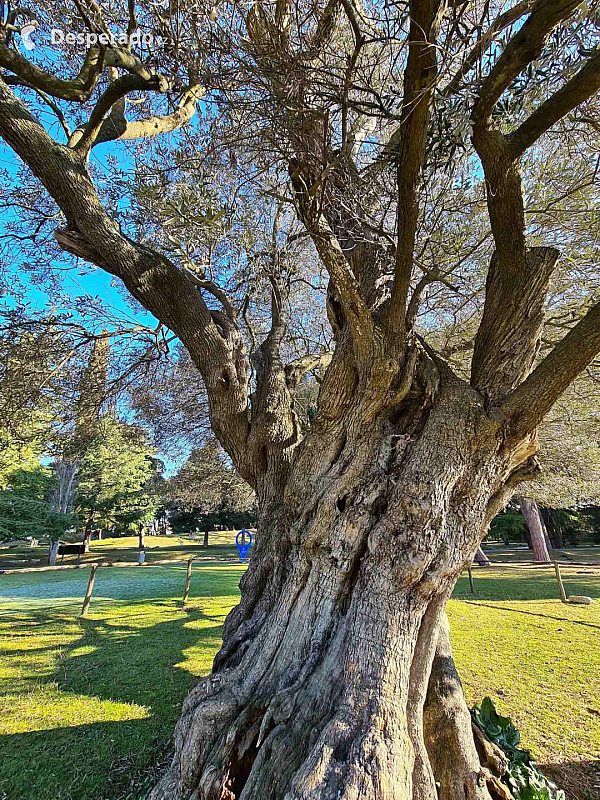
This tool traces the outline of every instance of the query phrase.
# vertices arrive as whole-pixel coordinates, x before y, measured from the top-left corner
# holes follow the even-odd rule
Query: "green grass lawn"
[[[525,747],[531,749],[541,764],[551,766],[546,770],[577,800],[598,800],[600,796],[600,569],[571,567],[561,569],[567,594],[592,596],[596,600],[590,607],[560,603],[554,570],[536,568],[532,570],[515,568],[473,569],[476,597],[470,593],[468,578],[460,578],[448,607],[456,661],[470,706],[490,694],[499,711],[511,717],[520,730]]]
[[[87,569],[34,574],[0,576],[0,800],[133,800],[142,796],[165,752],[183,699],[199,677],[207,673],[219,644],[223,619],[238,597],[237,585],[244,566],[234,564],[213,564],[194,567],[189,606],[182,612],[180,600],[185,580],[185,566],[99,569],[88,618],[78,618],[89,574]],[[470,704],[489,693],[500,711],[511,715],[521,730],[524,745],[531,748],[541,763],[554,765],[554,773],[577,800],[597,800],[600,790],[593,787],[600,767],[600,601],[587,608],[561,604],[552,573],[509,568],[474,569],[476,597],[471,596],[467,579],[461,578],[449,607],[456,658]],[[600,597],[600,570],[565,569],[566,592]]]
[[[167,743],[180,710],[182,700],[200,676],[208,672],[219,645],[222,621],[238,597],[237,585],[243,566],[217,566],[193,570],[190,607],[182,612],[180,600],[185,582],[184,567],[110,568],[98,571],[89,617],[77,619],[87,582],[88,570],[2,576],[0,586],[0,683],[0,796],[10,800],[83,800],[125,796],[131,773],[153,764]]]

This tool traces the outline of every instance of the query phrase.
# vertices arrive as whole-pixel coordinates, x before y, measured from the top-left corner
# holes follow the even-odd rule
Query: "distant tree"
[[[256,518],[250,511],[254,503],[254,494],[246,482],[242,480],[215,439],[210,439],[201,447],[194,449],[176,475],[167,482],[166,494],[177,509],[171,517],[171,524],[175,532],[189,532],[197,529],[204,532],[204,547],[209,545],[209,531],[218,528],[233,529],[240,526],[254,525]]]
[[[130,403],[138,421],[151,432],[153,441],[159,450],[169,452],[177,461],[188,452],[191,442],[197,442],[210,432],[208,400],[201,377],[185,348],[179,344],[174,346],[168,358],[153,364],[148,379],[137,383],[130,391]]]
[[[215,439],[209,439],[206,444],[192,451],[183,465],[176,474],[168,483],[166,490],[172,502],[177,503],[182,510],[214,511],[218,509],[234,511],[247,511],[254,503],[254,494],[245,481],[240,477]]]
[[[210,512],[204,512],[196,508],[186,511],[177,511],[172,514],[170,520],[174,533],[183,534],[198,530],[204,532],[204,546],[207,547],[209,543],[209,533],[213,530],[238,530],[242,528],[253,528],[256,524],[256,514],[252,511],[233,511],[229,509],[220,509]]]
[[[600,544],[600,505],[590,504],[580,509],[579,516],[583,518],[589,530],[590,536],[595,544]]]
[[[137,492],[135,491],[129,493],[122,508],[115,508],[114,515],[115,530],[120,533],[131,531],[136,531],[139,539],[139,548],[143,549],[145,545],[145,533],[150,523],[155,519],[162,504],[162,462],[145,454],[145,459],[150,471],[149,475]]]
[[[74,507],[78,514],[84,533],[84,541],[89,542],[93,530],[106,528],[115,525],[125,529],[152,518],[159,499],[153,498],[147,487],[152,478],[154,467],[153,461],[154,449],[148,444],[145,432],[137,426],[127,424],[118,420],[112,413],[99,421],[97,433],[89,443],[86,451],[78,463],[78,476],[74,499]]]
[[[37,464],[14,469],[7,478],[4,486],[0,493],[0,540],[14,538],[31,538],[35,539],[48,538],[50,542],[50,559],[52,562],[52,551],[56,549],[54,544],[75,524],[72,516],[53,511],[48,502],[54,479],[51,469]]]
[[[46,447],[46,432],[44,421],[37,412],[31,412],[27,421],[21,423],[17,432],[5,427],[0,427],[0,489],[4,489],[10,483],[12,474],[19,470],[35,469],[39,464]]]
[[[59,392],[57,369],[63,362],[68,343],[62,333],[54,330],[51,325],[41,325],[38,330],[32,331],[26,326],[13,330],[10,324],[0,326],[0,430],[4,435],[9,434],[12,440],[23,443],[39,438],[41,433],[46,438],[49,432],[49,425]],[[0,317],[7,313],[5,309],[0,309]]]
[[[72,516],[56,510],[49,501],[56,484],[52,470],[42,464],[42,459],[49,447],[51,436],[51,403],[36,390],[40,371],[45,379],[48,375],[49,343],[45,337],[22,336],[8,347],[5,339],[0,339],[1,348],[4,360],[0,388],[1,402],[11,401],[10,413],[3,413],[3,423],[0,427],[0,539],[19,538],[50,539],[49,561],[53,564],[58,542],[74,524]]]
[[[490,538],[497,536],[501,537],[505,545],[509,545],[511,541],[522,541],[526,535],[527,527],[525,519],[513,501],[507,507],[495,517],[490,526]]]
[[[69,431],[64,435],[58,458],[53,462],[56,475],[56,487],[52,501],[54,509],[66,514],[72,509],[78,466],[88,448],[98,435],[101,427],[100,418],[102,407],[106,397],[109,362],[109,339],[106,334],[96,339],[91,350],[88,362],[81,378]]]
[[[537,503],[524,497],[518,498],[520,509],[526,521],[532,545],[534,557],[535,561],[546,562],[550,561],[548,549],[546,528]]]
[[[40,393],[40,384],[51,384],[53,373],[53,351],[61,345],[57,337],[47,332],[38,336],[25,332],[13,336],[7,332],[0,332],[0,490],[7,486],[11,474],[16,470],[36,469],[43,455],[48,451],[51,438],[51,423],[53,398]]]

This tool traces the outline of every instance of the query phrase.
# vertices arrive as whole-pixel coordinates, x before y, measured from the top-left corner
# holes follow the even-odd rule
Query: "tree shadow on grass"
[[[477,607],[486,607],[495,610],[499,610],[547,619],[552,619],[556,621],[569,623],[594,628],[600,630],[600,625],[597,624],[565,617],[557,616],[546,613],[541,613],[520,609],[482,602],[470,601],[462,601]]]
[[[454,599],[467,600],[512,601],[529,601],[558,600],[560,597],[555,575],[550,566],[544,573],[537,569],[533,570],[527,569],[516,570],[508,565],[508,569],[497,569],[491,574],[483,569],[482,575],[477,567],[472,570],[475,590],[475,594],[471,593],[468,580],[465,576],[461,576],[456,585],[453,594]],[[576,595],[588,595],[594,598],[600,598],[600,575],[574,574],[565,571],[563,578],[567,594]]]
[[[69,643],[60,649],[55,670],[41,676],[35,656],[42,648],[9,652],[19,662],[20,680],[32,694],[39,692],[44,724],[51,729],[0,736],[0,800],[93,800],[119,797],[119,786],[127,782],[127,770],[145,769],[159,758],[171,736],[184,698],[202,675],[209,672],[214,654],[220,646],[222,618],[205,614],[201,608],[189,608],[153,625],[143,625],[143,612],[108,621],[101,618],[68,619],[64,616],[40,613],[15,616],[15,634],[34,624],[48,630],[64,619],[66,626],[78,623],[80,635],[75,634]],[[52,727],[52,702],[56,704],[55,719],[63,713],[65,701],[72,704],[71,715],[83,723]],[[89,718],[104,713],[113,719],[88,723]]]
[[[569,762],[540,764],[541,771],[565,791],[566,800],[598,800],[600,796],[600,760],[583,760]]]

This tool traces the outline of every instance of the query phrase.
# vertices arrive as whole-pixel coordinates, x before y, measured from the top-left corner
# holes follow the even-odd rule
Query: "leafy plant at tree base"
[[[508,783],[516,800],[565,800],[564,790],[559,790],[538,768],[529,751],[519,748],[520,738],[519,731],[508,717],[504,717],[498,714],[490,697],[485,697],[480,705],[474,707],[471,711],[474,720],[478,727],[483,730],[490,740],[502,749],[509,759]]]

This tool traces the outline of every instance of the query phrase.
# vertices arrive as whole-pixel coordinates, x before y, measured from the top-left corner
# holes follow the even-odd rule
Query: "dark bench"
[[[63,560],[65,555],[77,555],[79,560],[80,556],[85,553],[85,543],[76,543],[74,544],[59,544],[58,551],[58,555],[62,556]]]

